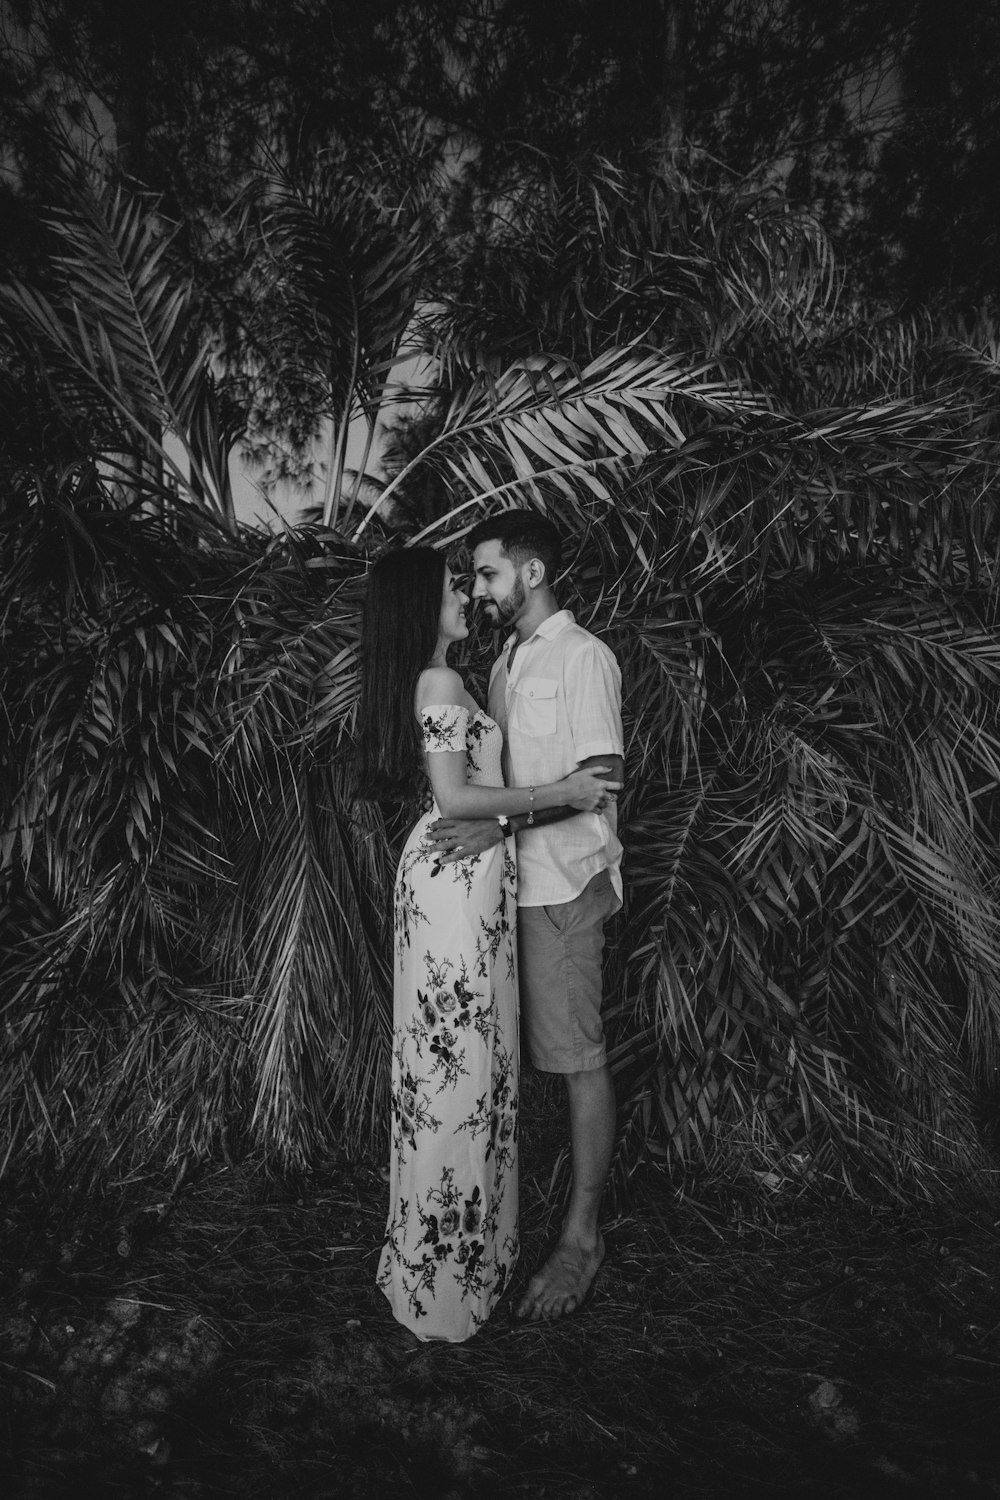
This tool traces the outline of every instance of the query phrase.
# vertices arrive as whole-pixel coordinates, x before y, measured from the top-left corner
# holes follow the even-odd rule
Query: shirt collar
[[[575,617],[572,611],[568,609],[562,609],[545,618],[534,633],[522,645],[527,645],[539,636],[547,639],[551,639],[558,635],[563,629],[575,622]],[[505,654],[517,638],[517,634],[515,630],[506,638],[503,649]]]

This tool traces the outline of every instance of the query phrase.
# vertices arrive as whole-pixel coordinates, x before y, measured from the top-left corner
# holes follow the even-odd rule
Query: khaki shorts
[[[538,1070],[563,1074],[595,1070],[606,1063],[606,1055],[601,1017],[604,923],[621,907],[608,870],[595,875],[578,897],[563,904],[518,908],[518,945],[522,1030],[531,1062]]]

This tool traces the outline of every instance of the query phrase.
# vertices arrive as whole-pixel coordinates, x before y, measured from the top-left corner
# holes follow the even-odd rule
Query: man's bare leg
[[[572,1186],[568,1209],[556,1247],[541,1269],[533,1276],[516,1310],[516,1317],[534,1321],[554,1319],[574,1312],[584,1300],[604,1257],[604,1243],[599,1228],[599,1210],[610,1167],[615,1135],[615,1100],[610,1071],[606,1065],[598,1069],[565,1075],[567,1088],[572,1171]]]

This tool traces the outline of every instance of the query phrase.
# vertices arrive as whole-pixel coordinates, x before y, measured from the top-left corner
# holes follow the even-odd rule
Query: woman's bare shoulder
[[[417,681],[415,696],[417,711],[431,704],[446,704],[468,707],[469,699],[461,674],[448,666],[426,668],[420,674]]]

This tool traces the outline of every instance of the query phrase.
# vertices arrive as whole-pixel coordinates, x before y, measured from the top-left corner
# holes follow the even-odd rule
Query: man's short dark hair
[[[545,581],[551,588],[560,569],[562,548],[559,534],[552,522],[535,511],[524,509],[500,511],[480,521],[468,534],[467,543],[470,553],[482,543],[495,540],[500,542],[502,552],[519,567],[536,556],[545,566]]]

